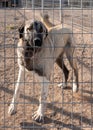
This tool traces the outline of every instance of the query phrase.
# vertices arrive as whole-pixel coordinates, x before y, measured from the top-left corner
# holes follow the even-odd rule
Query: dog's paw
[[[11,103],[8,110],[8,114],[10,115],[14,115],[17,111],[16,105],[13,103]]]
[[[67,84],[65,83],[59,83],[57,86],[63,89],[67,88]]]
[[[34,120],[39,123],[45,122],[44,121],[44,117],[42,113],[39,113],[41,112],[37,110],[37,111],[33,113],[32,118]]]

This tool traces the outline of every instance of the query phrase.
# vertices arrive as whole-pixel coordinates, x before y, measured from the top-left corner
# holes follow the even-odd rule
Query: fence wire
[[[16,0],[12,1],[8,0],[2,0],[0,3],[0,130],[60,130],[93,130],[93,70],[93,2],[85,0],[43,0],[22,0],[18,1]],[[62,88],[62,84],[66,83],[65,82],[63,71],[59,67],[56,62],[52,67],[52,73],[51,75],[49,89],[47,100],[47,108],[45,114],[44,120],[40,123],[36,122],[32,117],[34,112],[38,109],[41,92],[41,88],[40,83],[46,85],[49,81],[46,81],[44,76],[42,81],[41,79],[39,82],[35,76],[35,72],[31,71],[28,72],[24,71],[23,75],[20,76],[24,79],[19,83],[23,85],[20,88],[20,96],[17,102],[15,102],[14,106],[17,105],[17,111],[11,115],[8,113],[10,104],[16,87],[19,82],[18,77],[19,71],[17,51],[18,48],[22,48],[22,46],[18,47],[19,35],[18,29],[21,24],[26,23],[26,21],[30,20],[30,22],[37,20],[41,21],[41,14],[43,15],[48,14],[50,22],[55,26],[61,25],[62,28],[67,28],[72,30],[71,36],[74,41],[75,53],[74,51],[73,60],[76,59],[78,67],[79,83],[79,91],[76,93],[73,92],[72,89],[74,77],[73,69],[71,67],[65,54],[63,60],[69,71],[69,76],[67,86],[66,88]],[[51,49],[55,43],[55,38],[58,34],[62,39],[62,46],[53,49],[59,49],[64,48],[64,42],[63,35],[55,32],[54,35],[52,32],[53,38],[53,42],[50,46],[46,46],[45,50]],[[42,59],[42,64],[48,61],[53,62],[55,61],[55,54],[52,58],[47,52],[46,58],[44,55]],[[47,65],[47,67],[49,70],[51,66]],[[36,65],[34,60],[33,65],[34,66]],[[45,102],[41,102],[41,106],[42,104]]]

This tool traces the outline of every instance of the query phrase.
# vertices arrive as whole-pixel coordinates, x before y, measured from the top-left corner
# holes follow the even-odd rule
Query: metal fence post
[[[42,3],[41,3],[42,15],[44,12],[44,0],[41,0]]]
[[[34,0],[32,0],[32,11],[34,8]]]
[[[83,0],[81,0],[81,10],[83,7],[83,2],[82,4]]]
[[[62,23],[62,0],[59,0],[60,6],[59,12],[60,16],[60,20]]]
[[[70,5],[70,1],[68,0],[68,7]]]

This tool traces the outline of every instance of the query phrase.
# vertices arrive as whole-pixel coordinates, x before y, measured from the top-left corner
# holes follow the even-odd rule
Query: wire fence
[[[58,0],[33,0],[29,1],[25,0],[16,1],[5,1],[1,0],[0,3],[0,130],[93,130],[93,76],[92,78],[93,72],[93,32],[93,10],[92,8],[93,4],[92,0],[88,1],[78,0],[70,0],[66,1]],[[79,80],[79,91],[76,93],[73,92],[72,89],[74,77],[73,70],[70,65],[65,54],[63,58],[65,64],[69,71],[69,76],[68,80],[67,87],[63,89],[61,83],[65,83],[64,75],[62,71],[56,62],[52,67],[52,73],[51,75],[49,89],[47,100],[47,108],[45,114],[44,120],[40,123],[39,123],[33,119],[33,113],[37,110],[40,103],[40,97],[42,89],[41,88],[40,83],[46,86],[45,91],[47,87],[46,83],[48,84],[49,81],[46,81],[44,76],[42,81],[38,81],[33,71],[29,71],[27,74],[26,70],[21,77],[24,77],[22,81],[18,82],[19,68],[18,61],[19,57],[17,55],[17,49],[23,46],[18,47],[19,35],[18,29],[21,24],[24,23],[29,20],[31,22],[37,20],[41,21],[41,14],[48,14],[50,22],[55,26],[61,24],[61,28],[64,28],[72,30],[71,35],[74,39],[75,52],[76,56],[73,55],[73,60],[75,59],[77,60]],[[23,84],[20,88],[20,96],[17,102],[15,100],[14,106],[17,105],[17,111],[11,115],[8,113],[10,104],[15,90],[19,82]],[[46,58],[43,54],[42,64],[45,63],[47,64],[47,61],[51,61],[54,62],[55,56],[51,57],[47,52]],[[57,39],[53,38],[53,43],[48,47],[46,45],[45,52],[48,48],[50,50],[53,46],[52,46]],[[53,34],[56,38],[57,35],[63,39],[63,34],[56,32]],[[62,46],[58,46],[59,50],[64,47],[63,43],[62,41]],[[47,67],[49,70],[51,66],[47,65]],[[38,58],[36,63],[38,65]],[[34,60],[33,67],[35,64]],[[47,93],[45,92],[43,96]],[[41,101],[41,106],[43,103]],[[70,33],[67,34],[70,35]]]
[[[85,8],[89,8],[93,7],[93,1],[91,0],[1,0],[0,3],[0,7],[6,7],[10,6],[8,7],[13,6],[23,7],[30,8],[34,6],[35,8],[40,7],[42,7],[43,4],[44,8],[46,7],[50,8],[48,7],[53,7],[57,8],[61,6],[66,6],[64,7],[69,6],[70,7]]]

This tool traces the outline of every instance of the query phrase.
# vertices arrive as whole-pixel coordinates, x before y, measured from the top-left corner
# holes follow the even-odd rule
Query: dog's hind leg
[[[69,74],[69,71],[65,65],[63,59],[63,55],[60,55],[56,61],[56,62],[58,65],[63,71],[65,78],[65,82],[63,83],[58,84],[59,87],[66,88],[67,86],[67,82]]]
[[[39,79],[41,86],[41,96],[40,97],[38,110],[35,112],[34,113],[32,116],[32,118],[36,121],[40,123],[40,122],[44,122],[44,116],[46,109],[46,105],[47,101],[46,103],[48,92],[49,82],[50,81],[45,78],[47,77],[41,77],[40,75]]]
[[[14,97],[13,95],[12,101],[9,107],[8,113],[11,115],[16,113],[17,109],[17,105],[20,94],[20,86],[23,85],[24,77],[24,69],[23,71],[20,67],[19,71],[18,78],[15,88]]]
[[[73,78],[73,92],[77,92],[79,88],[78,79],[78,72],[77,63],[74,51],[74,47],[69,46],[71,47],[67,48],[66,49],[66,54],[68,59],[71,66],[74,71],[74,74],[76,79],[74,80]],[[74,56],[74,57],[73,58],[73,56]]]

